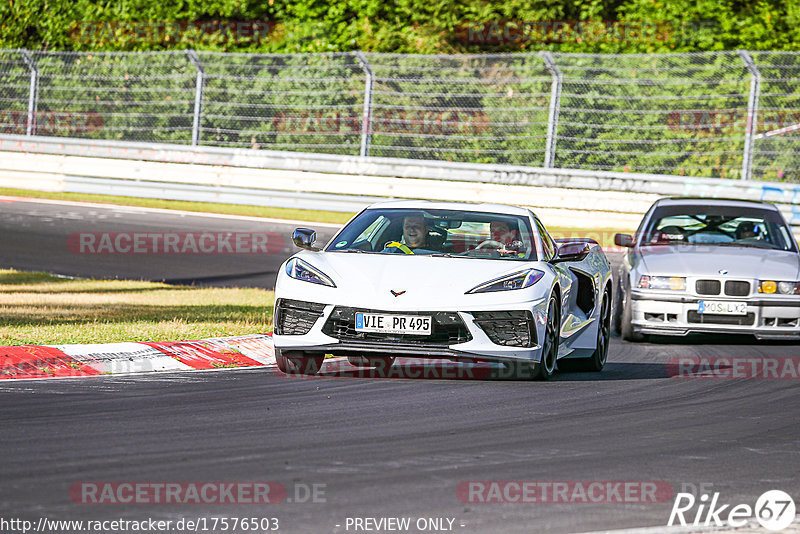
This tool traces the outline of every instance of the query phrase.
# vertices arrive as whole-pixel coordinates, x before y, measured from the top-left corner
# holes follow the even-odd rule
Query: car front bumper
[[[632,324],[634,331],[645,334],[682,336],[692,333],[732,333],[753,335],[760,339],[800,339],[800,296],[769,299],[761,295],[745,297],[708,297],[688,295],[672,295],[661,292],[634,290],[631,295]],[[747,304],[746,315],[714,315],[697,313],[700,300],[742,302]]]
[[[521,361],[540,362],[546,321],[547,301],[542,299],[537,301],[529,302],[524,306],[510,306],[501,310],[494,306],[483,309],[477,308],[468,312],[455,311],[445,312],[439,307],[435,310],[362,310],[390,314],[445,314],[461,321],[463,342],[450,343],[440,338],[433,342],[427,336],[375,335],[362,339],[352,331],[345,335],[340,334],[341,330],[336,328],[337,313],[344,307],[331,304],[320,305],[321,311],[307,322],[314,322],[306,333],[285,334],[278,326],[273,337],[276,348],[282,351],[299,351],[330,354],[341,356],[370,354],[377,356],[400,356],[447,359],[465,361],[475,360],[495,362]],[[496,344],[497,334],[491,333],[484,322],[482,327],[479,313],[502,316],[506,312],[529,312],[530,340],[525,346]],[[434,321],[434,335],[439,323]],[[276,327],[282,318],[276,316]]]

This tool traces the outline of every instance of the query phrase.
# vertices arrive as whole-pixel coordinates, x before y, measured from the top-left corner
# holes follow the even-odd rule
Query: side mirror
[[[297,247],[308,250],[316,251],[320,250],[320,248],[312,246],[316,238],[316,234],[314,230],[303,228],[296,228],[293,233],[292,240]]]
[[[614,242],[616,246],[624,247],[629,248],[633,247],[634,241],[632,236],[627,234],[623,234],[617,233],[614,237]]]
[[[553,259],[552,263],[567,262],[575,262],[582,261],[589,253],[591,248],[589,244],[584,242],[567,242],[560,245],[558,249],[556,258]]]

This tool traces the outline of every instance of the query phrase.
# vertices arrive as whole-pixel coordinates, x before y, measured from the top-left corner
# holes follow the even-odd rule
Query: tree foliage
[[[545,49],[564,52],[609,53],[646,53],[745,49],[754,50],[797,50],[800,43],[800,3],[795,0],[613,0],[502,0],[481,1],[434,0],[422,3],[416,0],[341,0],[337,2],[318,0],[183,0],[172,2],[154,2],[150,0],[2,0],[0,7],[0,47],[57,50],[108,50],[143,51],[194,48],[200,50],[255,52],[301,52],[362,51],[408,53],[455,53],[532,51]],[[495,38],[480,39],[476,27]],[[174,31],[163,31],[164,24],[175,24]],[[526,29],[545,27],[545,31],[516,31]]]

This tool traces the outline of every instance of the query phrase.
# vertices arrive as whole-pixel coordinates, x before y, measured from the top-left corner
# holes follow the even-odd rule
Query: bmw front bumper
[[[692,333],[732,333],[753,335],[759,339],[800,339],[800,296],[786,296],[778,298],[768,298],[763,295],[753,295],[742,297],[691,295],[684,294],[670,294],[663,290],[633,290],[631,296],[632,325],[635,331],[644,334],[682,336]],[[709,314],[698,312],[700,301],[746,302],[746,315]]]

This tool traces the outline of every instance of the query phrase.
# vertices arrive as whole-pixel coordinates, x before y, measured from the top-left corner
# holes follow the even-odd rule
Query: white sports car
[[[293,242],[302,249],[281,267],[275,289],[274,338],[278,368],[285,373],[315,374],[321,368],[325,354],[347,357],[351,364],[362,366],[389,366],[396,356],[446,359],[462,362],[500,362],[519,376],[547,380],[559,366],[601,371],[606,361],[609,343],[612,286],[610,264],[597,243],[589,239],[554,242],[536,216],[527,209],[502,205],[409,201],[392,201],[375,204],[360,212],[321,249],[314,247],[314,231],[300,228],[294,231]]]

